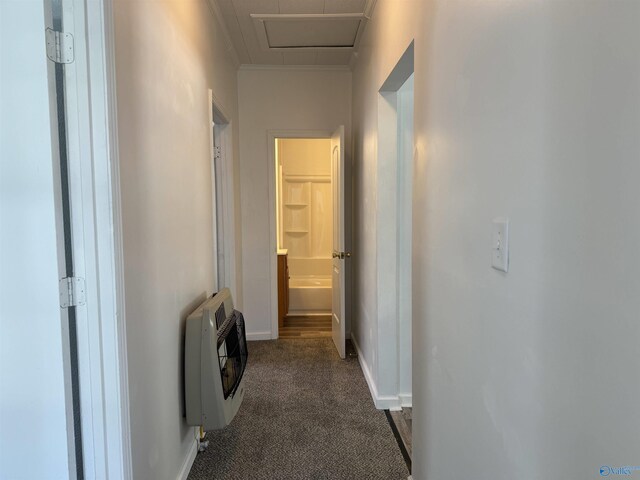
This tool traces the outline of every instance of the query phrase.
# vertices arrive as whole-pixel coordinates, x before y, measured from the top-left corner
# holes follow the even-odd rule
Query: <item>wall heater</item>
[[[220,429],[229,424],[237,412],[243,399],[244,393],[243,375],[247,361],[247,347],[244,320],[241,312],[234,309],[230,291],[225,288],[201,304],[186,320],[185,347],[185,399],[187,424],[194,426],[202,426],[205,431]]]

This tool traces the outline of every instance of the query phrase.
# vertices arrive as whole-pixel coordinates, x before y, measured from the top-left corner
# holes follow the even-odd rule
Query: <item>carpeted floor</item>
[[[210,441],[208,449],[197,455],[188,480],[294,480],[303,479],[352,480],[406,480],[409,474],[398,446],[384,413],[375,409],[357,358],[340,359],[330,338],[249,342],[249,362],[246,372],[246,391],[243,403],[235,419],[225,430],[208,433],[206,439]]]

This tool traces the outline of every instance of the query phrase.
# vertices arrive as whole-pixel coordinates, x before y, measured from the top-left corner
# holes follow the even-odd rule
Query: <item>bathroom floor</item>
[[[332,333],[331,320],[331,314],[325,315],[301,315],[297,316],[293,315],[288,315],[284,320],[284,326],[279,329],[279,338],[283,339],[292,338],[320,338],[331,337]]]

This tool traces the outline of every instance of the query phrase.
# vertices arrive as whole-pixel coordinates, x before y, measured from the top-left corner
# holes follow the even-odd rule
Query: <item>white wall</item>
[[[377,91],[411,40],[415,37],[415,121],[413,273],[413,416],[414,480],[457,478],[497,479],[598,478],[600,465],[637,465],[640,448],[639,371],[640,255],[639,189],[640,119],[640,2],[597,2],[379,1],[366,31],[353,79],[356,187],[357,251],[366,256],[358,266],[354,333],[369,362],[374,354],[370,331],[376,308],[372,289],[376,198]],[[498,215],[511,218],[511,266],[508,275],[490,269],[491,220]]]
[[[193,451],[195,430],[187,427],[183,418],[183,328],[186,315],[212,291],[214,280],[213,262],[211,161],[208,92],[209,87],[237,126],[236,69],[227,56],[223,37],[205,1],[115,1],[116,57],[126,300],[126,316],[130,388],[133,472],[135,479],[175,479]]]
[[[54,185],[59,182],[52,158],[52,141],[44,32],[45,24],[43,3],[39,1],[0,2],[0,384],[0,478],[10,480],[28,480],[36,478],[64,479],[69,477],[69,469],[63,361],[63,335],[58,285],[59,276]]]
[[[270,228],[269,175],[268,130],[318,130],[333,131],[340,125],[345,125],[347,143],[345,152],[350,152],[351,96],[351,71],[339,69],[287,69],[241,68],[238,74],[239,108],[241,121],[240,132],[242,239],[244,310],[249,338],[271,338],[271,283],[276,280],[275,272],[270,271],[271,252],[270,247]]]

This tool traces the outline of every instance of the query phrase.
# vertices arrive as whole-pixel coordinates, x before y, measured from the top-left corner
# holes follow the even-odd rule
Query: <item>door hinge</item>
[[[86,301],[85,288],[85,280],[80,277],[67,277],[62,279],[59,281],[60,293],[60,304],[61,308],[67,308],[73,306],[80,306],[85,305]]]
[[[50,28],[46,28],[47,57],[53,62],[61,64],[71,64],[74,60],[74,39],[71,33],[56,31]]]
[[[214,149],[214,156],[215,160],[220,160],[221,158],[221,149],[219,146],[215,146]]]

